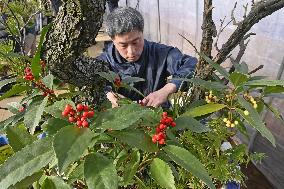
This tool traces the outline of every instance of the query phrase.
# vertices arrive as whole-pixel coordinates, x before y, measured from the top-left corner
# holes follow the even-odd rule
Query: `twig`
[[[38,11],[32,14],[28,19],[25,24],[21,27],[20,31],[22,31],[27,25],[32,18],[33,17],[37,14],[41,12],[41,10],[38,10]]]
[[[197,49],[192,42],[187,39],[186,37],[179,33],[179,35],[187,41],[194,49],[197,54],[198,52],[198,50]]]
[[[0,109],[4,110],[8,110],[8,108],[0,107]]]
[[[264,67],[264,65],[261,65],[259,66],[253,70],[248,73],[250,75],[256,72]]]
[[[220,48],[219,50],[218,46],[218,42],[220,35],[223,31],[232,21],[231,19],[223,28],[223,25],[226,18],[226,15],[223,20],[221,18],[220,22],[221,22],[219,31],[218,32],[216,38],[216,43],[215,41],[214,46],[219,53]]]
[[[233,25],[239,25],[240,23],[236,21],[236,18],[234,16],[234,12],[237,6],[237,2],[235,2],[235,4],[231,12],[231,20],[233,21]]]
[[[243,5],[244,9],[245,9],[243,17],[245,19],[247,17],[248,3],[245,5]]]

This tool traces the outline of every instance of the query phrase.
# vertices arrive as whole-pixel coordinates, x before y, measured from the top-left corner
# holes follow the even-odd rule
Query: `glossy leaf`
[[[41,71],[40,58],[41,54],[41,50],[45,36],[48,31],[49,27],[50,28],[52,24],[51,22],[50,24],[42,28],[41,33],[40,40],[38,44],[37,50],[32,60],[31,66],[32,72],[36,80],[37,79],[39,78],[39,75]]]
[[[12,185],[13,185],[31,175],[37,172],[42,168],[48,164],[54,157],[54,153],[51,144],[51,138],[44,138],[33,143],[25,147],[20,151],[10,158],[0,166],[0,184],[1,188],[7,188]]]
[[[56,156],[58,160],[58,167],[60,172],[63,172],[69,165],[71,163],[79,159],[84,152],[88,147],[91,141],[94,136],[94,134],[90,129],[86,128],[80,128],[72,126],[68,126],[70,127],[65,127],[63,128],[59,131],[57,133],[54,137],[53,146]]]
[[[208,132],[210,129],[206,126],[202,124],[198,121],[192,117],[190,116],[180,116],[175,120],[176,124],[175,130],[184,129],[188,129],[192,131],[193,132],[199,133]]]
[[[244,85],[249,86],[284,86],[284,80],[271,80],[262,79],[258,80],[255,80],[249,81],[245,83],[244,84]]]
[[[117,130],[121,130],[131,126],[144,117],[147,113],[151,111],[150,109],[146,109],[136,104],[128,104],[130,105],[125,105],[121,107],[110,109],[105,112],[102,112],[95,121],[94,126],[98,128],[108,129]]]
[[[122,82],[125,83],[132,83],[145,81],[145,79],[137,77],[126,77],[122,79]]]
[[[218,111],[224,108],[225,107],[227,106],[223,104],[219,104],[211,103],[209,104],[207,104],[193,108],[184,113],[183,115],[189,116],[196,117],[204,115]]]
[[[99,72],[95,73],[102,77],[109,81],[110,82],[111,82],[112,84],[115,79],[117,75],[115,72],[110,71],[108,72]]]
[[[226,90],[224,89],[228,88],[227,86],[222,84],[223,83],[212,81],[206,81],[199,78],[185,79],[187,78],[172,78],[175,80],[181,80],[189,82],[193,82],[192,83],[206,89],[220,91]]]
[[[116,170],[114,164],[113,166],[113,162],[106,157],[101,154],[97,153],[93,154],[91,154],[87,156],[85,161],[84,168],[84,173],[86,181],[88,188],[93,189],[117,189],[118,187],[118,178]]]
[[[53,84],[54,76],[50,74],[49,74],[45,76],[42,80],[46,87],[50,88],[48,89],[53,89]]]
[[[167,163],[162,160],[158,158],[155,158],[152,162],[150,166],[150,170],[151,176],[161,187],[168,189],[174,189],[176,188],[175,185],[174,177],[172,171],[170,167]]]
[[[124,185],[132,184],[133,182],[134,175],[136,174],[140,161],[140,154],[139,150],[134,150],[130,155],[130,159],[125,166],[123,178],[123,181]]]
[[[205,183],[206,183],[209,188],[214,189],[215,189],[215,187],[205,168],[198,159],[187,150],[183,148],[177,146],[171,145],[167,145],[169,146],[165,146],[163,149],[170,158],[176,163],[188,171],[192,174],[200,179]]]
[[[268,129],[264,124],[261,117],[258,113],[252,106],[252,105],[243,98],[240,96],[237,97],[239,104],[246,109],[249,113],[249,115],[245,115],[243,110],[237,109],[236,109],[239,114],[253,127],[258,131],[260,132],[260,134],[271,142],[274,147],[275,145],[275,139],[271,132]]]
[[[213,66],[215,70],[216,70],[223,76],[227,79],[229,80],[229,73],[222,67],[218,64],[216,63],[203,53],[201,52],[199,55],[208,63]]]
[[[45,108],[45,112],[49,113],[50,114],[54,117],[57,118],[64,119],[63,115],[62,117],[62,112],[63,112],[66,105],[69,104],[74,108],[75,108],[75,105],[73,101],[69,100],[60,100],[62,101],[57,101],[52,105]]]
[[[49,135],[52,135],[56,134],[59,130],[66,126],[71,125],[67,120],[63,120],[58,118],[50,118],[42,125],[42,129]]]
[[[13,83],[17,81],[16,77],[12,78],[6,79],[0,81],[0,89],[6,85],[11,84],[9,83]]]
[[[126,130],[118,131],[114,131],[108,132],[108,134],[129,145],[148,152],[154,152],[158,151],[158,147],[152,142],[151,137],[147,134],[140,130],[134,130],[128,129]]]
[[[67,183],[66,184],[62,178],[55,176],[48,176],[44,181],[41,188],[44,189],[71,189],[71,188]]]
[[[35,134],[34,133],[36,126],[38,126],[41,119],[42,114],[43,116],[44,109],[46,105],[48,100],[48,96],[47,96],[41,101],[42,100],[33,101],[27,108],[24,118],[24,122],[27,127],[28,127],[31,134]]]
[[[27,145],[31,144],[32,143],[36,140],[36,137],[31,135],[27,132],[26,128],[18,127],[14,126],[14,127],[9,126],[11,127],[7,127],[6,132],[9,141],[9,145],[13,148],[14,153],[15,152],[19,151]]]
[[[235,87],[241,86],[241,85],[249,80],[249,79],[248,75],[243,74],[243,73],[238,72],[235,72],[231,73],[229,77],[231,82],[232,82]]]
[[[14,86],[0,97],[0,101],[4,99],[12,96],[17,95],[21,93],[30,89],[30,87],[25,85],[12,85]]]

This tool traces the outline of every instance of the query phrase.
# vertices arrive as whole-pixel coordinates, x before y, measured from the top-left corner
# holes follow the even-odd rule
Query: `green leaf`
[[[225,107],[227,106],[223,104],[219,104],[209,103],[211,104],[207,104],[193,108],[184,113],[183,115],[189,116],[196,117],[204,115],[215,112],[224,108]]]
[[[261,135],[267,139],[276,147],[275,144],[275,139],[271,132],[267,129],[263,122],[261,117],[258,113],[252,106],[252,105],[243,98],[241,96],[237,96],[238,101],[242,107],[244,107],[249,113],[249,115],[245,115],[243,111],[244,110],[236,109],[239,114],[253,127],[258,131],[259,131]]]
[[[124,83],[129,83],[127,84],[138,82],[145,81],[145,79],[137,77],[125,77],[127,78],[123,78],[122,81]]]
[[[173,78],[173,80],[181,80],[194,83],[194,84],[206,89],[219,91],[223,91],[227,88],[228,88],[227,86],[222,84],[223,83],[211,81],[206,81],[199,78],[185,79],[187,78]]]
[[[136,173],[139,166],[140,160],[140,154],[139,150],[136,150],[132,152],[130,156],[130,161],[124,166],[126,166],[124,170],[123,181],[124,185],[128,185],[133,183],[133,180],[134,176]]]
[[[268,104],[263,101],[264,105],[270,110],[279,121],[281,121],[281,122],[284,126],[284,119],[282,115],[279,110],[274,108],[269,104]]]
[[[48,31],[49,28],[51,27],[52,23],[49,24],[42,29],[39,43],[37,49],[37,50],[32,60],[31,66],[32,72],[36,80],[37,79],[39,78],[39,75],[41,71],[41,66],[40,62],[41,50],[45,36]]]
[[[36,137],[31,135],[27,132],[26,128],[18,127],[7,127],[6,132],[9,141],[9,145],[13,148],[14,153],[15,152],[19,151],[27,145],[31,144],[32,143],[36,140]]]
[[[1,122],[0,123],[0,133],[1,133],[5,130],[7,126],[11,124],[12,125],[16,124],[21,118],[22,120],[22,118],[24,114],[24,112],[23,112],[21,113],[20,113],[16,115],[12,116],[5,120]]]
[[[215,189],[215,187],[205,168],[197,158],[188,151],[185,149],[177,146],[171,145],[167,145],[169,146],[165,146],[163,149],[170,158],[176,163],[200,179],[207,184],[208,187],[212,189]]]
[[[31,144],[25,147],[20,151],[10,158],[0,166],[0,184],[1,188],[7,188],[12,185],[13,185],[31,175],[37,172],[42,168],[48,164],[54,157],[54,153],[51,146],[51,138],[43,138],[45,139],[38,140]]]
[[[93,189],[117,189],[118,187],[118,178],[116,170],[114,164],[113,166],[113,162],[106,157],[98,153],[94,153],[96,154],[89,154],[86,158],[84,166],[84,173],[86,181],[88,188]]]
[[[108,129],[117,130],[121,130],[131,126],[144,117],[147,113],[151,112],[151,110],[147,108],[141,107],[140,105],[136,104],[128,104],[130,105],[125,105],[116,108],[110,109],[105,112],[100,113],[95,121],[94,126],[98,128]]]
[[[59,171],[62,172],[69,166],[69,164],[79,159],[80,157],[88,147],[91,141],[94,136],[94,134],[90,129],[86,128],[81,128],[70,126],[71,127],[66,127],[61,129],[54,137],[53,145],[56,156],[58,160],[58,163]]]
[[[130,146],[135,147],[142,150],[149,152],[154,152],[158,151],[158,147],[152,142],[151,137],[147,134],[140,130],[134,130],[126,129],[128,130],[116,131],[112,131],[108,132],[108,134],[129,145]]]
[[[8,188],[11,189],[25,189],[30,187],[28,186],[30,186],[35,182],[39,180],[40,180],[41,176],[42,178],[43,172],[44,171],[40,171],[38,172],[37,172],[32,175],[27,177],[21,181],[10,187]]]
[[[42,125],[42,129],[49,135],[53,135],[57,133],[60,129],[69,125],[71,124],[68,121],[57,118],[51,118],[49,119]]]
[[[3,80],[0,81],[0,89],[6,85],[17,81],[17,78],[15,77],[13,78],[11,78]]]
[[[158,158],[155,158],[152,162],[150,166],[151,177],[162,187],[168,189],[174,189],[176,188],[175,185],[174,177],[172,171],[170,167],[167,163],[162,160]]]
[[[72,183],[77,180],[82,180],[84,177],[84,162],[80,162],[80,163],[71,173],[68,178],[68,182],[71,183]]]
[[[115,72],[109,71],[108,73],[106,72],[99,72],[95,73],[97,74],[104,78],[110,82],[111,82],[112,84],[115,79],[117,75]]]
[[[41,188],[44,189],[71,189],[71,188],[68,184],[64,182],[64,180],[59,177],[55,176],[50,176],[46,178],[43,183]]]
[[[13,85],[13,86],[10,90],[5,93],[0,97],[0,101],[6,98],[10,97],[14,95],[16,95],[22,92],[26,91],[30,89],[30,87],[25,85],[24,86],[22,85]]]
[[[192,131],[193,132],[199,133],[208,132],[210,129],[206,126],[202,124],[198,121],[192,117],[190,116],[180,116],[175,120],[176,124],[175,130],[184,129],[188,129]]]
[[[18,102],[9,102],[11,103],[7,103],[7,106],[8,110],[14,114],[20,113],[19,112],[19,108],[23,106]]]
[[[53,89],[53,84],[54,76],[51,74],[49,74],[42,79],[42,80],[46,87],[50,88],[48,89]]]
[[[145,97],[143,93],[142,93],[134,87],[133,86],[122,83],[122,87],[123,87],[131,91],[132,90],[138,94],[142,97]]]
[[[245,83],[244,84],[244,85],[249,86],[284,86],[284,80],[271,80],[262,79],[258,80],[255,80],[249,81]]]
[[[238,72],[235,72],[231,73],[229,77],[231,82],[232,82],[235,87],[241,86],[241,85],[249,80],[249,79],[248,75],[243,74],[243,73]]]
[[[41,119],[42,114],[43,116],[44,109],[46,105],[48,100],[48,96],[46,96],[42,101],[40,100],[33,101],[27,108],[26,111],[24,118],[24,122],[27,127],[28,127],[31,134],[35,134],[34,133],[36,126],[38,126]]]
[[[198,54],[208,63],[214,67],[214,69],[215,69],[223,76],[227,79],[230,80],[229,77],[229,73],[222,67],[218,64],[216,63],[207,56],[202,52]]]
[[[45,108],[45,112],[49,113],[50,114],[54,117],[56,118],[65,119],[62,115],[62,111],[63,112],[66,105],[69,104],[74,108],[75,108],[75,105],[73,101],[69,100],[60,100],[62,101],[57,101],[52,105]]]
[[[283,93],[284,91],[284,87],[282,86],[268,86],[264,88],[263,93],[266,97],[267,95],[273,93],[271,94],[278,93]]]
[[[248,72],[248,65],[244,62],[240,63],[240,65],[237,61],[236,63],[234,59],[230,57],[230,59],[233,64],[233,66],[234,66],[236,71],[242,73],[247,74]]]

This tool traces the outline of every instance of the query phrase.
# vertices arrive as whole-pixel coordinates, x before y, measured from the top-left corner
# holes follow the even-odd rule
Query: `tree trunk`
[[[105,98],[104,90],[106,83],[105,79],[100,77],[95,73],[104,71],[105,72],[109,71],[108,65],[104,62],[83,55],[83,54],[87,48],[95,43],[95,39],[103,21],[103,16],[105,9],[105,0],[66,0],[62,5],[54,21],[52,26],[47,35],[44,46],[43,55],[52,74],[63,81],[73,84],[79,87],[83,87],[86,92],[88,97],[85,100],[99,106],[105,101],[106,97]]]

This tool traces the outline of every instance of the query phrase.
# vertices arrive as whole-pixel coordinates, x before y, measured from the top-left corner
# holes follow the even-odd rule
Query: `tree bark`
[[[95,43],[95,39],[103,21],[103,16],[105,9],[105,0],[67,0],[62,4],[50,30],[47,35],[44,47],[43,57],[46,61],[50,71],[58,78],[79,87],[83,87],[88,94],[89,97],[85,100],[99,106],[106,100],[104,89],[107,81],[95,73],[104,71],[105,72],[109,71],[108,65],[104,62],[83,55],[86,49],[87,48]]]

